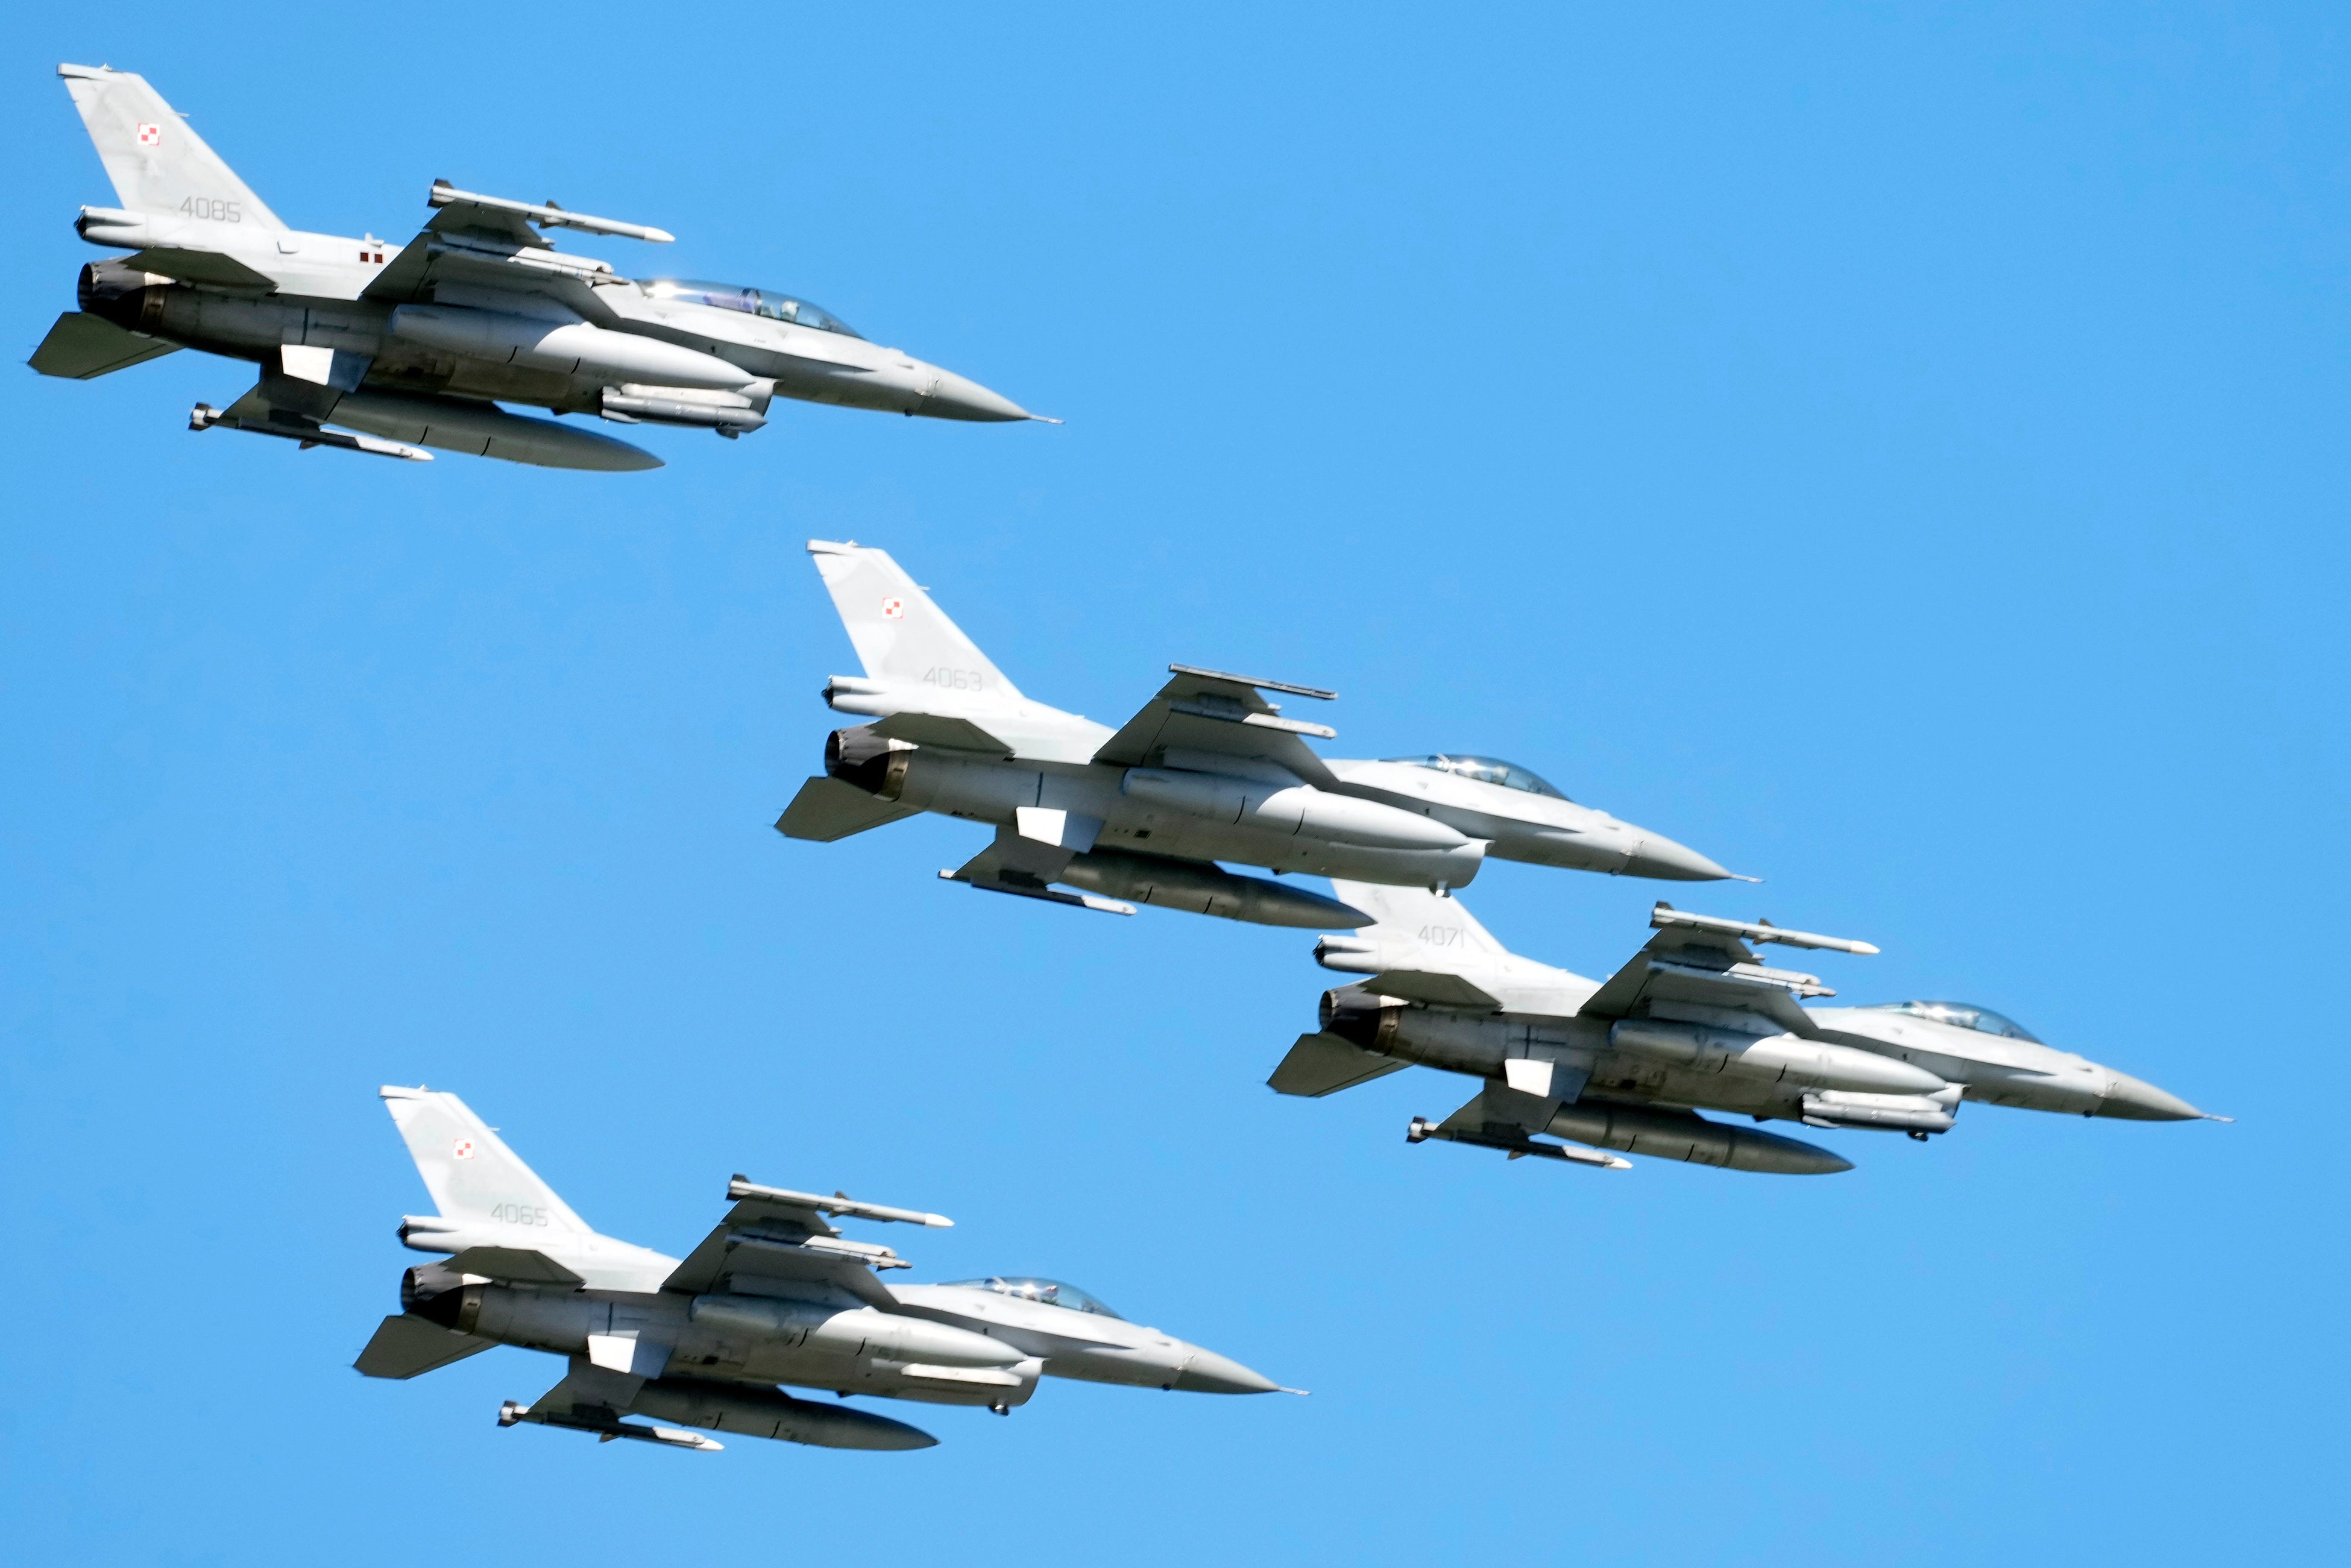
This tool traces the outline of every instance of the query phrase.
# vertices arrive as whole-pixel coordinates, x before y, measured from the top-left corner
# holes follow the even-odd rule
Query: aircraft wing
[[[538,229],[559,226],[664,242],[674,238],[664,231],[571,213],[553,204],[535,204],[459,191],[437,180],[428,198],[435,212],[422,232],[371,280],[361,297],[382,301],[403,302],[428,299],[436,282],[454,282],[549,296],[590,319],[610,319],[610,312],[595,298],[593,283],[618,279],[612,267],[601,260],[554,250]]]
[[[1335,1035],[1301,1034],[1267,1082],[1278,1093],[1304,1097],[1323,1097],[1402,1070],[1410,1063],[1367,1051]]]
[[[1330,701],[1336,697],[1332,692],[1172,664],[1174,676],[1143,709],[1094,753],[1093,761],[1130,767],[1152,765],[1170,749],[1270,763],[1311,784],[1328,788],[1337,781],[1301,737],[1335,738],[1335,731],[1326,727],[1280,717],[1279,707],[1260,695],[1267,689]]]
[[[408,1379],[494,1347],[497,1342],[453,1331],[421,1318],[402,1314],[385,1317],[353,1364],[365,1376],[391,1379]]]
[[[1762,922],[1746,923],[1687,915],[1660,902],[1653,910],[1652,922],[1658,933],[1581,1007],[1582,1016],[1612,1019],[1631,1016],[1636,1004],[1664,1001],[1754,1012],[1786,1032],[1810,1037],[1817,1032],[1814,1023],[1797,1003],[1798,998],[1835,994],[1813,975],[1763,967],[1749,942],[1773,942],[1865,953],[1877,952],[1871,945],[1779,929]]]
[[[709,1292],[723,1280],[728,1291],[752,1295],[799,1295],[810,1285],[831,1286],[879,1308],[895,1306],[895,1299],[875,1276],[875,1270],[907,1267],[890,1248],[847,1240],[822,1218],[827,1213],[936,1226],[951,1225],[944,1217],[856,1202],[838,1194],[830,1197],[757,1186],[737,1176],[727,1189],[735,1202],[726,1218],[675,1269],[661,1288],[697,1294]]]
[[[175,351],[179,346],[129,330],[96,315],[69,312],[60,316],[27,361],[40,374],[68,379],[93,379]]]

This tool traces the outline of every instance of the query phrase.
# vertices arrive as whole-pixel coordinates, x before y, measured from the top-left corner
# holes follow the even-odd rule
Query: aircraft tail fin
[[[849,543],[812,540],[807,544],[869,678],[897,683],[935,685],[943,691],[1019,701],[1021,694],[884,550]]]
[[[380,1092],[441,1215],[446,1218],[545,1227],[555,1232],[594,1233],[459,1097],[449,1092],[386,1085]]]
[[[1354,932],[1356,937],[1395,942],[1416,942],[1441,952],[1448,950],[1488,956],[1508,956],[1508,950],[1479,924],[1457,896],[1437,894],[1421,887],[1366,883],[1333,879],[1332,886],[1341,901],[1375,916],[1375,924]]]
[[[268,231],[283,231],[287,227],[232,171],[141,76],[109,68],[64,64],[57,67],[123,207],[140,213],[172,215]]]

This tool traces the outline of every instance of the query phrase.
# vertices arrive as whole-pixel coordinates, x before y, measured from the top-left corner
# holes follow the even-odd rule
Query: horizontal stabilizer
[[[1457,975],[1427,971],[1397,969],[1383,971],[1364,982],[1368,988],[1380,993],[1438,1006],[1494,1010],[1502,1006],[1498,998]]]
[[[869,727],[883,738],[906,741],[918,745],[977,752],[999,757],[1011,757],[1014,748],[970,721],[956,717],[912,713],[901,713],[890,716]]]
[[[422,1318],[404,1315],[386,1316],[353,1365],[366,1376],[391,1379],[409,1379],[494,1347],[496,1342],[447,1329]]]
[[[128,330],[99,316],[70,311],[60,316],[28,361],[30,367],[44,375],[67,379],[90,380],[177,350],[174,344]]]
[[[122,259],[127,266],[187,282],[273,293],[277,286],[273,279],[231,256],[215,252],[175,247],[144,248]]]
[[[463,1249],[448,1259],[446,1266],[458,1272],[513,1282],[580,1285],[583,1277],[542,1252],[532,1249],[480,1245]]]
[[[918,811],[883,800],[842,780],[826,777],[810,777],[773,826],[789,838],[828,843],[916,815]]]
[[[1337,1036],[1321,1033],[1301,1035],[1267,1082],[1278,1093],[1304,1097],[1323,1097],[1404,1069],[1407,1062],[1371,1053]]]

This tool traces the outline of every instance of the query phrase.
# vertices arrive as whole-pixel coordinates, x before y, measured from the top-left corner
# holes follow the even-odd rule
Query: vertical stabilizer
[[[1020,694],[884,550],[846,543],[813,540],[807,544],[869,678],[937,686],[942,690],[1007,701],[1020,701]]]
[[[1438,950],[1505,957],[1509,951],[1478,922],[1458,897],[1437,894],[1422,887],[1364,883],[1333,879],[1332,886],[1340,901],[1375,916],[1375,925],[1354,932],[1355,936],[1397,943],[1416,942]]]
[[[386,1085],[379,1090],[443,1218],[548,1227],[551,1231],[592,1234],[591,1229],[454,1093]]]
[[[287,227],[140,75],[65,63],[57,67],[123,207],[139,213],[181,216],[236,227],[284,232]]]

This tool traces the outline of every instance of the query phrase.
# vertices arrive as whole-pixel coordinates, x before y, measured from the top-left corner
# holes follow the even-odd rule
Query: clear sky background
[[[87,385],[0,374],[10,486],[0,591],[0,989],[8,1551],[97,1563],[413,1563],[422,1555],[720,1562],[1901,1563],[2307,1561],[2335,1551],[2343,1481],[2346,281],[2346,23],[2335,6],[1260,7],[502,8],[424,5],[226,18],[193,9],[26,7],[0,31],[12,241],[0,254],[16,360],[73,303],[76,205],[113,199],[52,68],[66,59],[143,71],[289,224],[405,238],[432,178],[669,227],[674,246],[566,239],[621,267],[782,287],[1068,424],[967,427],[784,403],[746,441],[648,429],[658,474],[565,475],[464,459],[407,465],[183,428],[191,402],[232,401],[250,368],[187,353]],[[2240,1122],[2139,1125],[1971,1107],[1944,1139],[1820,1134],[1859,1166],[1831,1179],[1750,1176],[1648,1160],[1610,1176],[1402,1140],[1470,1086],[1425,1071],[1317,1103],[1261,1086],[1326,985],[1307,934],[1150,912],[1117,920],[939,883],[985,834],[934,819],[821,847],[769,831],[836,723],[816,693],[854,660],[800,548],[812,536],[888,547],[1029,694],[1115,724],[1180,660],[1337,688],[1335,756],[1493,752],[1767,882],[1690,889],[1494,863],[1466,902],[1520,951],[1604,974],[1637,948],[1652,899],[1875,940],[1883,957],[1817,956],[1844,1001],[1955,995]],[[922,1454],[864,1455],[737,1440],[712,1458],[492,1424],[560,1364],[506,1349],[406,1385],[349,1370],[409,1262],[392,1228],[427,1201],[373,1092],[388,1081],[458,1090],[600,1228],[680,1253],[718,1218],[727,1173],[949,1212],[956,1230],[896,1237],[922,1279],[1041,1271],[1314,1395],[1228,1400],[1051,1383],[1013,1417],[876,1402],[942,1437]]]

